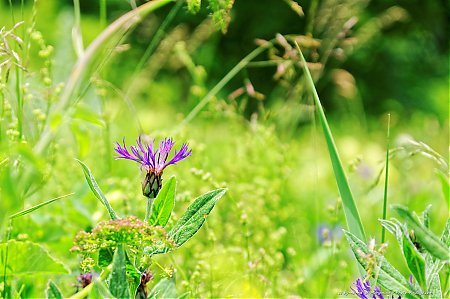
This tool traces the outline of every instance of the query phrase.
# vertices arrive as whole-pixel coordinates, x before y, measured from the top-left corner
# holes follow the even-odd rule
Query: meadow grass
[[[193,239],[175,251],[155,256],[150,268],[155,278],[148,285],[153,287],[171,275],[175,277],[178,294],[189,292],[188,297],[337,297],[340,291],[349,291],[349,286],[361,273],[342,231],[347,230],[364,242],[380,235],[383,229],[377,219],[387,217],[387,183],[389,166],[389,202],[408,206],[410,211],[422,211],[431,203],[429,230],[441,233],[449,210],[441,208],[448,182],[448,164],[439,154],[448,150],[445,139],[439,138],[445,130],[432,118],[419,114],[414,123],[391,122],[387,150],[385,146],[385,120],[374,118],[367,119],[367,128],[349,114],[335,115],[327,120],[315,86],[317,71],[312,76],[298,44],[295,36],[278,36],[259,45],[208,90],[203,79],[197,82],[203,90],[192,108],[182,102],[184,94],[169,80],[152,82],[147,88],[148,99],[126,88],[122,91],[106,79],[91,80],[94,75],[99,77],[110,68],[109,61],[116,58],[109,47],[116,48],[142,19],[135,19],[173,1],[160,0],[147,3],[129,12],[110,24],[84,49],[78,7],[75,18],[77,61],[67,79],[53,77],[52,53],[42,53],[40,69],[44,76],[39,78],[35,72],[25,72],[18,63],[11,65],[9,82],[2,72],[0,150],[0,183],[3,237],[0,248],[3,270],[3,297],[42,297],[49,280],[66,296],[74,294],[79,268],[79,257],[71,252],[74,236],[81,230],[89,231],[100,222],[111,218],[131,216],[146,217],[146,200],[141,191],[142,176],[135,164],[113,161],[113,140],[134,140],[139,134],[148,133],[156,139],[168,136],[188,142],[194,153],[183,163],[164,172],[164,179],[176,174],[178,184],[174,209],[167,226],[173,228],[196,197],[213,189],[229,189]],[[296,101],[304,103],[305,113],[312,115],[313,122],[300,126],[295,122],[287,122],[287,127],[280,124],[280,117],[268,117],[263,109],[246,118],[241,108],[228,98],[227,84],[260,56],[278,48],[284,50],[294,75]],[[56,259],[48,261],[49,269],[40,268],[31,275],[26,271],[11,273],[5,261],[15,259],[9,246],[17,246],[15,242],[22,242],[40,254],[49,254]],[[146,60],[158,51],[157,44],[164,40],[164,32],[181,5],[179,0],[160,26],[133,72],[132,86],[147,84],[140,76],[145,69]],[[383,254],[404,277],[409,277],[410,270],[395,242],[395,237],[384,232],[378,243],[390,242],[389,248]],[[11,31],[22,36],[34,34],[35,38],[16,44],[22,58],[32,54],[37,46],[40,51],[50,49],[31,23],[29,32]],[[107,20],[107,1],[100,1],[99,23],[105,28]],[[114,262],[97,280],[103,280],[119,262]],[[221,15],[231,7],[216,7],[215,16]],[[126,260],[118,249],[113,260]],[[90,289],[86,289],[72,298],[83,298]],[[196,77],[198,70],[194,64],[189,75]],[[276,102],[291,104],[281,95]],[[304,99],[312,93],[314,105]],[[448,288],[444,281],[448,276],[442,275],[442,289]],[[101,291],[99,285],[91,284],[89,288]],[[63,89],[58,85],[58,81],[66,81]],[[196,10],[193,1],[189,1],[190,9]],[[41,100],[31,101],[29,93]],[[321,123],[322,130],[316,129],[315,122]],[[12,269],[22,269],[18,261]],[[385,185],[379,179],[385,173]],[[83,161],[81,169],[75,158]],[[97,186],[90,179],[95,175]],[[30,81],[31,90],[24,87]],[[312,106],[318,114],[310,113]]]

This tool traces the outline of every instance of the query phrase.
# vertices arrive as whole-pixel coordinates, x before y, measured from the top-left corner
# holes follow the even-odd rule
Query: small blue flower
[[[356,288],[350,287],[350,288],[355,295],[362,299],[384,299],[383,295],[379,287],[377,286],[374,287],[373,292],[370,290],[372,290],[371,285],[369,281],[361,280],[359,277],[352,285]]]

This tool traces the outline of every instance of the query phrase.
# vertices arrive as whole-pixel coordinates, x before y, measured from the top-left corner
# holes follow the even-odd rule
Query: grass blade
[[[175,0],[155,0],[144,4],[123,15],[106,28],[101,33],[86,49],[73,68],[59,100],[55,106],[53,111],[53,115],[46,124],[44,131],[34,149],[37,154],[41,154],[47,147],[55,135],[56,129],[51,127],[51,123],[56,121],[60,122],[63,118],[67,116],[69,109],[67,109],[71,104],[71,100],[79,83],[93,62],[95,57],[108,41],[113,37],[121,30],[130,28],[135,24],[141,21],[142,17],[159,8],[174,1]]]
[[[17,218],[21,216],[25,215],[34,211],[40,208],[56,201],[63,198],[73,195],[75,193],[71,193],[69,194],[63,195],[49,200],[32,207],[14,214],[9,217],[11,219]]]
[[[110,216],[110,218],[114,220],[119,218],[115,212],[104,195],[97,183],[89,168],[81,161],[77,159],[76,159],[79,164],[81,165],[87,182],[91,190],[94,194],[101,202],[106,208]]]
[[[387,199],[388,183],[389,163],[389,157],[390,137],[390,114],[388,114],[388,123],[386,141],[387,139],[386,143],[385,174],[384,197],[383,202],[383,214],[382,219],[386,221],[387,213]],[[384,243],[385,239],[385,229],[383,225],[382,227],[381,238],[381,242]]]
[[[336,147],[332,134],[330,129],[322,106],[310,72],[307,66],[306,61],[297,43],[295,43],[300,56],[307,82],[313,94],[314,101],[317,107],[319,113],[319,117],[323,130],[327,144],[329,153],[331,160],[335,177],[339,190],[342,199],[344,211],[349,231],[359,239],[365,241],[366,239],[364,229],[350,188]]]

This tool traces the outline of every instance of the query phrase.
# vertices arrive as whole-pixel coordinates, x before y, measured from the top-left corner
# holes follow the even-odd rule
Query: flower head
[[[384,299],[384,298],[383,294],[378,286],[374,286],[373,291],[370,282],[365,280],[361,280],[359,277],[352,285],[356,288],[350,287],[350,288],[355,295],[362,299]],[[401,299],[400,295],[397,299]],[[394,299],[394,296],[390,297]]]
[[[175,150],[173,157],[168,161],[168,157],[175,143],[171,138],[166,138],[161,141],[158,147],[154,146],[153,140],[150,144],[143,144],[140,135],[137,140],[137,146],[131,146],[127,148],[125,143],[125,139],[123,139],[123,145],[116,142],[115,150],[118,155],[115,159],[126,159],[134,161],[141,164],[141,168],[146,168],[147,174],[142,184],[143,194],[148,197],[156,197],[162,185],[162,174],[164,169],[168,166],[176,163],[191,155],[192,151],[188,149],[188,145],[184,143],[179,150]]]
[[[179,151],[175,150],[174,156],[168,162],[167,160],[170,153],[175,142],[170,138],[166,138],[160,142],[159,147],[154,147],[154,142],[144,145],[141,140],[141,136],[139,136],[137,140],[137,146],[130,146],[128,151],[125,143],[125,139],[123,139],[123,146],[116,142],[115,152],[119,155],[114,158],[119,159],[126,159],[138,162],[143,167],[145,167],[148,172],[153,172],[160,175],[167,166],[174,164],[188,157],[192,152],[192,150],[188,150],[188,146],[186,143],[182,145]]]

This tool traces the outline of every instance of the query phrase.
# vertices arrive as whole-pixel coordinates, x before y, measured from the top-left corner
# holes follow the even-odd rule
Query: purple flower
[[[358,278],[353,284],[355,288],[351,287],[350,288],[355,295],[362,299],[384,299],[384,298],[381,291],[378,286],[376,286],[374,288],[372,293],[371,289],[371,285],[369,281],[365,281]]]
[[[160,175],[167,166],[174,164],[188,157],[192,152],[192,150],[188,150],[188,146],[185,142],[178,152],[176,149],[173,158],[167,162],[168,156],[171,151],[173,146],[176,143],[170,138],[166,138],[159,143],[159,148],[154,148],[154,141],[150,144],[144,145],[141,140],[141,136],[139,136],[137,140],[137,146],[130,146],[128,151],[125,142],[125,137],[123,140],[123,146],[116,142],[115,152],[120,155],[115,157],[117,159],[126,159],[135,161],[141,164],[141,166],[146,168],[148,172],[153,172]]]
[[[179,150],[175,150],[173,157],[168,161],[168,157],[175,143],[171,138],[165,138],[160,142],[159,147],[155,147],[153,141],[149,144],[143,144],[140,135],[137,140],[137,146],[130,146],[128,150],[125,143],[125,137],[123,140],[123,146],[116,141],[115,150],[118,155],[114,159],[126,159],[134,161],[141,164],[141,168],[145,168],[147,172],[146,177],[142,184],[143,194],[148,197],[156,197],[157,194],[162,185],[162,174],[164,169],[168,166],[176,163],[191,155],[192,151],[188,149],[188,145],[184,143]]]

